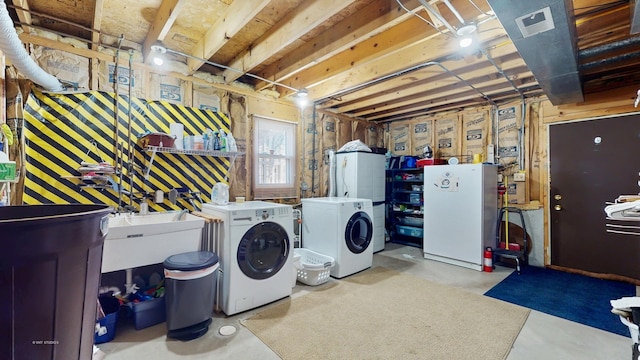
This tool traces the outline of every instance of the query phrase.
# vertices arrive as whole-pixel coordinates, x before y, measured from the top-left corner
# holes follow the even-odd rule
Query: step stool
[[[496,245],[493,251],[493,257],[494,263],[501,258],[505,258],[514,259],[516,262],[516,269],[519,275],[521,270],[521,259],[524,265],[528,265],[528,244],[527,233],[524,218],[521,209],[513,207],[504,207],[499,210],[496,233]],[[500,248],[501,237],[502,229],[501,225],[503,222],[503,217],[506,212],[511,213],[515,213],[519,215],[522,228],[524,233],[523,236],[524,245],[518,250],[504,249]],[[509,226],[510,221],[505,224],[505,228]]]

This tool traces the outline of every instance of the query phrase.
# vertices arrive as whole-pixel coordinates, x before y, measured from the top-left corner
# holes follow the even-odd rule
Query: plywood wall
[[[327,196],[329,189],[330,173],[329,152],[338,150],[347,143],[354,140],[359,140],[368,147],[384,147],[384,126],[353,120],[329,113],[314,111],[310,108],[304,112],[303,117],[302,141],[304,150],[302,154],[303,167],[301,177],[302,189],[301,198],[310,197]]]

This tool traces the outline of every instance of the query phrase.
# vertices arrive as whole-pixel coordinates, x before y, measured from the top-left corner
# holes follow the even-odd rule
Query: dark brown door
[[[610,233],[606,231],[606,217],[604,207],[620,195],[638,194],[640,190],[638,183],[640,170],[640,115],[610,118],[550,125],[550,199],[549,203],[551,216],[551,264],[595,273],[614,274],[640,280],[640,236]],[[640,227],[640,221],[627,224]]]

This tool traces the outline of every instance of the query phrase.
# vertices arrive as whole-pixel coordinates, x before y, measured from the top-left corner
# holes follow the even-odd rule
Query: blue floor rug
[[[581,275],[532,266],[524,266],[520,275],[515,271],[501,282],[488,291],[484,295],[576,322],[624,336],[630,336],[628,327],[621,323],[618,316],[611,313],[611,307],[610,300],[628,296],[635,296],[635,286],[627,283],[598,279]]]

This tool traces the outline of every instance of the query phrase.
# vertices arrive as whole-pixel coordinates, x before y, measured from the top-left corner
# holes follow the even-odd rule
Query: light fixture
[[[462,26],[455,31],[458,37],[459,42],[459,46],[463,48],[469,47],[473,42],[473,37],[477,30],[477,25],[470,23]]]
[[[305,107],[308,103],[308,90],[304,88],[303,88],[299,90],[298,90],[295,95],[297,104],[301,107]]]
[[[164,61],[163,56],[167,51],[167,48],[160,43],[156,43],[152,45],[151,44],[150,48],[153,54],[153,56],[152,60],[155,65],[159,66],[163,65]]]

